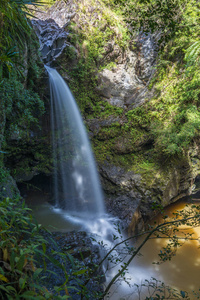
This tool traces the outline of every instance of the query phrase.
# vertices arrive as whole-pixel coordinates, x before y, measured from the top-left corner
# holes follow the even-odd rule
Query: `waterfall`
[[[54,181],[54,186],[53,186],[55,202],[56,207],[64,209],[72,215],[89,217],[100,216],[104,213],[104,202],[99,179],[90,145],[84,125],[81,116],[74,98],[67,85],[63,79],[56,70],[46,66],[46,69],[49,75],[50,90],[51,108],[52,143],[53,147]]]
[[[49,74],[51,109],[52,142],[53,148],[54,178],[53,190],[54,190],[55,205],[58,209],[57,211],[60,216],[64,214],[67,220],[75,224],[81,224],[83,229],[93,235],[97,245],[100,245],[100,252],[103,258],[109,250],[118,242],[125,238],[119,231],[119,228],[115,225],[119,220],[111,216],[105,214],[103,198],[100,183],[90,145],[84,124],[74,98],[67,85],[63,79],[55,69],[45,66]],[[117,247],[112,253],[110,259],[106,260],[102,266],[103,271],[106,277],[106,286],[118,271],[119,267],[119,263],[124,263],[127,259],[127,245]],[[112,291],[113,295],[109,299],[120,299],[120,293],[117,289],[117,292]],[[124,294],[128,286],[124,281],[120,282]]]

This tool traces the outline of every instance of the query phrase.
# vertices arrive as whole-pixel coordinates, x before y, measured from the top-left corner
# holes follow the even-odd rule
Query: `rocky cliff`
[[[103,187],[105,192],[107,206],[109,211],[123,219],[125,223],[130,225],[130,231],[134,231],[137,226],[141,227],[143,222],[153,215],[154,211],[153,206],[157,204],[165,206],[184,196],[191,194],[194,182],[199,170],[198,149],[191,148],[187,155],[171,159],[163,158],[154,149],[155,138],[150,131],[150,123],[141,112],[143,108],[148,104],[155,95],[154,88],[149,89],[149,84],[154,76],[158,49],[157,44],[160,35],[145,34],[141,33],[130,35],[121,15],[116,12],[104,1],[98,1],[94,0],[90,3],[86,1],[70,1],[59,1],[44,13],[36,13],[39,20],[35,19],[32,23],[40,42],[40,49],[44,61],[59,70],[67,81],[75,95],[85,120],[97,159]]]
[[[1,73],[0,96],[0,199],[6,197],[15,198],[19,193],[16,183],[29,180],[39,173],[50,173],[51,158],[50,154],[49,131],[48,99],[46,96],[45,85],[47,85],[47,76],[45,77],[42,61],[38,54],[39,43],[33,30],[25,43],[23,50],[19,49],[20,54],[16,59],[16,66],[13,62],[8,74]]]

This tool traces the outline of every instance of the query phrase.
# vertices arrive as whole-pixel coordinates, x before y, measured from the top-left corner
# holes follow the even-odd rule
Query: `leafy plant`
[[[72,260],[72,256],[69,254],[58,253],[54,252],[50,253],[47,252],[48,242],[43,236],[44,230],[42,234],[41,225],[37,224],[29,214],[30,210],[25,207],[24,203],[20,203],[20,199],[12,201],[9,197],[0,202],[0,211],[1,215],[0,224],[0,258],[1,262],[0,269],[0,295],[2,299],[32,299],[36,297],[39,299],[70,299],[67,285],[68,279],[68,275],[64,267],[64,262],[67,258]],[[45,281],[45,277],[48,270],[46,270],[47,262],[53,263],[56,267],[62,269],[64,276],[62,286],[55,287],[50,291],[43,285]],[[37,263],[43,261],[43,268]],[[52,238],[50,243],[55,243]],[[61,258],[59,259],[54,257],[56,256]]]
[[[7,120],[6,124],[7,132],[7,137],[10,134],[14,134],[15,132],[19,134],[25,130],[26,134],[28,134],[28,129],[29,131],[31,126],[38,124],[38,116],[44,114],[44,104],[37,94],[32,91],[24,89],[23,85],[19,81],[15,80],[10,80],[4,79],[4,85],[0,86],[0,91],[1,99],[4,104],[6,115]]]
[[[24,47],[30,39],[32,34],[32,29],[28,19],[27,20],[27,15],[31,15],[29,9],[27,5],[35,6],[41,4],[42,2],[38,0],[34,0],[30,1],[26,0],[2,0],[0,4],[0,58],[1,65],[0,70],[0,78],[4,77],[8,77],[14,65],[18,67],[23,66],[20,62],[19,55],[20,51],[22,54]]]

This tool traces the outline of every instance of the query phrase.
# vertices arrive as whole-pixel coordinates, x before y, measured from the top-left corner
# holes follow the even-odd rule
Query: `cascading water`
[[[83,122],[74,98],[65,82],[55,69],[46,66],[49,76],[50,87],[51,107],[52,140],[53,148],[54,174],[54,194],[56,207],[65,209],[69,214],[83,217],[83,215],[95,217],[96,216],[100,216],[105,213],[104,206],[103,197],[95,164],[89,141],[84,127]]]
[[[102,243],[102,240],[108,250],[113,247],[113,236],[120,236],[113,225],[115,219],[105,214],[103,198],[100,183],[90,145],[83,122],[74,98],[65,82],[55,69],[45,66],[49,76],[50,87],[51,109],[52,140],[53,148],[54,176],[54,189],[55,205],[58,209],[62,209],[66,215],[66,218],[74,223],[81,224],[85,230],[95,235],[97,243]]]

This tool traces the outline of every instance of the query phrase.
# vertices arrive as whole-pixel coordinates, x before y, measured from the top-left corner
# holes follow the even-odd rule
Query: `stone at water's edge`
[[[127,171],[123,168],[107,162],[99,164],[99,169],[100,171],[102,184],[107,196],[106,198],[107,210],[124,221],[124,226],[128,228],[129,234],[133,234],[142,228],[145,221],[149,220],[157,211],[152,211],[152,206],[154,202],[161,204],[163,207],[176,201],[181,198],[191,194],[194,181],[193,175],[191,172],[190,166],[185,162],[181,162],[170,169],[165,177],[155,181],[155,183],[152,187],[148,187],[144,182],[141,175],[137,174],[132,171]]]
[[[83,286],[86,282],[88,284],[84,287],[88,297],[88,299],[95,299],[95,294],[103,292],[103,284],[105,281],[105,277],[103,274],[101,266],[96,272],[96,268],[100,263],[101,259],[100,254],[100,247],[92,243],[92,239],[83,231],[77,232],[71,231],[73,232],[65,233],[65,234],[57,232],[50,234],[47,232],[43,232],[43,236],[45,240],[49,242],[47,249],[47,253],[51,256],[53,251],[60,253],[62,253],[62,262],[69,277],[67,284],[69,295],[75,300],[80,300],[80,296],[78,292],[81,288],[81,283]],[[65,275],[62,269],[57,266],[49,260],[47,262],[47,270],[53,272],[45,274],[47,277],[44,276],[43,283],[46,288],[50,290],[55,286],[62,286],[66,280]],[[90,269],[89,273],[90,272],[94,271],[93,277],[92,275],[88,281],[87,273],[83,271]],[[61,261],[59,254],[54,254],[54,259]],[[41,263],[41,268],[43,268],[43,262],[38,259],[37,262],[37,268]],[[73,275],[73,273],[79,273],[82,269],[83,275]],[[52,244],[52,238],[56,242]]]

